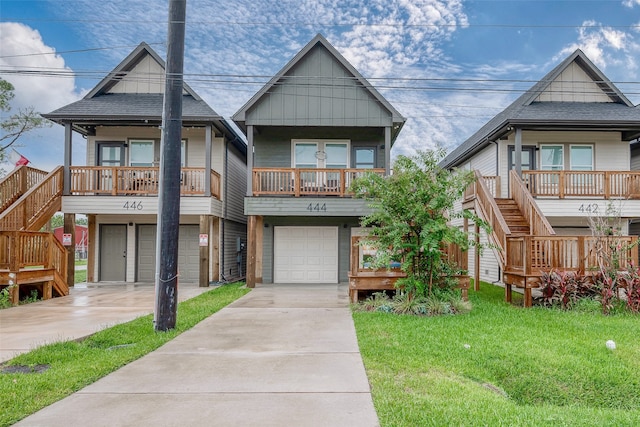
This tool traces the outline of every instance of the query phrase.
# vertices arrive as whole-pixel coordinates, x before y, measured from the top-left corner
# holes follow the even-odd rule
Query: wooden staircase
[[[618,255],[619,268],[625,269],[638,262],[638,238],[634,236],[557,236],[546,218],[539,209],[533,197],[522,180],[514,171],[510,172],[509,188],[512,196],[508,199],[496,198],[485,183],[484,177],[476,170],[476,180],[474,187],[473,207],[479,216],[489,223],[492,228],[489,238],[496,248],[496,257],[502,270],[502,280],[505,285],[505,299],[510,302],[512,285],[524,290],[524,307],[532,306],[531,289],[539,287],[539,279],[544,272],[557,271],[574,271],[592,275],[595,271],[592,267],[598,264],[596,247],[606,238],[606,247],[624,248]]]
[[[514,199],[500,198],[496,198],[495,201],[508,227],[511,232],[511,236],[520,236],[529,235],[531,232],[529,223],[516,203]]]
[[[2,197],[0,207],[0,288],[9,287],[12,304],[18,304],[21,291],[25,292],[35,288],[45,300],[54,296],[68,295],[69,289],[67,278],[67,249],[61,245],[52,233],[39,231],[61,207],[61,201],[63,186],[63,168],[59,167],[48,173],[22,165],[0,181],[0,193]]]

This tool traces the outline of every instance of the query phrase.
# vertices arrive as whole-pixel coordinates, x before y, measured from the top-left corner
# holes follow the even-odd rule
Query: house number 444
[[[324,212],[328,211],[327,210],[326,204],[320,204],[318,203],[314,204],[310,203],[307,207],[306,209],[309,211]]]

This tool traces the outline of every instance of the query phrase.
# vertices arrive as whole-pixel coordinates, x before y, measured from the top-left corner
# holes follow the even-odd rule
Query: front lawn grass
[[[8,426],[33,413],[75,392],[108,374],[156,349],[248,292],[247,288],[241,288],[242,283],[217,288],[178,304],[176,329],[168,332],[155,332],[153,328],[153,315],[144,316],[129,322],[98,332],[84,340],[63,342],[47,345],[13,359],[7,364],[32,366],[49,365],[49,369],[41,373],[0,373],[0,426]]]
[[[636,426],[640,424],[640,318],[629,313],[606,317],[597,312],[566,312],[538,307],[525,309],[504,303],[504,289],[483,283],[481,292],[469,292],[474,309],[467,315],[432,317],[399,316],[382,313],[353,312],[361,352],[372,388],[374,403],[382,426],[501,426]],[[616,342],[617,350],[606,349],[605,342],[610,339]]]

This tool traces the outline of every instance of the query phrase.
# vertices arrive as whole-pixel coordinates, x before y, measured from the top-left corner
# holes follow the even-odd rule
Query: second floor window
[[[570,152],[571,170],[580,171],[591,171],[594,169],[593,164],[593,146],[589,145],[571,145]]]
[[[550,170],[554,171],[559,170],[563,170],[564,166],[563,149],[563,145],[544,145],[540,147],[540,162],[541,170]]]
[[[160,142],[155,140],[129,140],[129,165],[133,167],[146,167],[159,166],[160,152]],[[186,167],[186,140],[181,140],[181,167]]]
[[[338,141],[293,141],[293,167],[298,168],[312,168],[343,169],[348,167],[349,161],[349,143]]]

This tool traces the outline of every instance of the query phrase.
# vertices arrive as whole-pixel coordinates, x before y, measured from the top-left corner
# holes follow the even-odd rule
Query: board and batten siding
[[[146,55],[129,71],[126,74],[118,76],[119,82],[109,89],[108,93],[150,94],[155,93],[164,93],[165,83],[165,72],[161,65],[153,58],[149,55]]]
[[[536,98],[534,102],[612,102],[611,98],[607,96],[594,80],[584,70],[578,63],[574,62],[566,67],[558,77]]]
[[[247,185],[246,162],[244,157],[232,144],[228,144],[227,157],[227,167],[222,184],[225,189],[223,196],[225,207],[224,217],[233,221],[246,224],[247,220],[244,214],[244,196],[246,192]]]
[[[328,218],[276,217],[269,217],[265,216],[263,220],[264,225],[263,242],[263,283],[273,283],[273,279],[274,257],[273,253],[274,247],[274,237],[273,226],[329,226],[338,227],[338,278],[339,282],[347,282],[350,265],[351,235],[351,228],[360,226],[358,218]]]
[[[630,165],[630,169],[636,171],[640,170],[640,147],[639,149],[635,149],[631,150]]]
[[[246,274],[247,246],[247,227],[245,223],[240,223],[229,220],[223,220],[221,225],[223,236],[223,242],[224,248],[221,248],[222,256],[222,264],[220,267],[220,271],[224,279],[229,280],[236,279]],[[240,252],[237,251],[238,247],[238,238],[243,246]],[[240,260],[237,259],[240,254]]]
[[[246,114],[246,125],[285,126],[392,126],[392,116],[353,76],[324,46],[316,45],[278,81]]]

